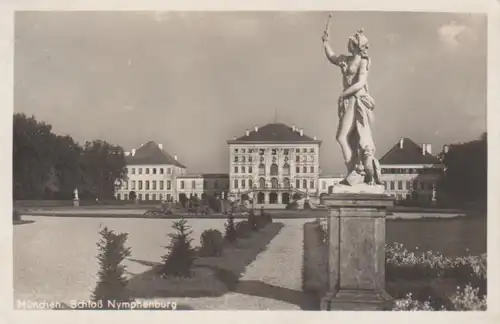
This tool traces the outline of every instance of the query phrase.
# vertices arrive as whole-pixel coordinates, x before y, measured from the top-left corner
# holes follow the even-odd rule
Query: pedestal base
[[[74,199],[73,202],[73,206],[75,207],[79,207],[79,199]]]
[[[349,311],[364,311],[391,310],[393,305],[393,299],[384,290],[358,290],[342,289],[335,293],[327,293],[321,300],[320,310],[329,311],[344,310]]]

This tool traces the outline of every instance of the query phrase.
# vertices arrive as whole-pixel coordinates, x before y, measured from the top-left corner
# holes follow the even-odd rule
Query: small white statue
[[[74,192],[74,198],[75,200],[79,200],[78,191],[77,187],[76,189],[75,187],[73,194]]]

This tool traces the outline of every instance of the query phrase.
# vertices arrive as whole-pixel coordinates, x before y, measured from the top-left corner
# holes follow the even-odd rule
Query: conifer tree
[[[166,248],[168,249],[168,253],[162,257],[164,265],[161,271],[162,275],[180,277],[191,277],[191,268],[196,257],[195,250],[191,245],[192,239],[190,236],[192,233],[191,227],[187,224],[187,220],[182,219],[173,222],[172,228],[176,230],[176,233],[172,233],[168,235],[171,238],[170,243]]]

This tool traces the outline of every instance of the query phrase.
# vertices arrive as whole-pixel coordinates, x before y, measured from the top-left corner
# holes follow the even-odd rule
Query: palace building
[[[151,141],[138,148],[125,153],[125,157],[127,168],[127,181],[123,182],[121,187],[117,190],[115,195],[118,200],[129,200],[131,195],[135,195],[137,200],[147,200],[156,201],[167,200],[165,201],[175,200],[178,196],[177,177],[186,173],[187,171],[186,167],[179,162],[176,155],[172,156],[164,150],[162,144],[157,144]]]
[[[247,129],[244,135],[227,141],[229,148],[229,194],[239,200],[243,195],[247,195],[258,205],[267,204],[284,205],[291,201],[293,194],[299,192],[306,195],[310,193],[315,194],[318,189],[319,165],[319,153],[321,142],[314,137],[307,136],[302,129],[298,128],[294,125],[290,127],[281,123],[271,123],[262,127],[256,126],[251,130]]]
[[[187,173],[177,176],[176,180],[177,194],[176,199],[180,202],[180,197],[183,193],[188,198],[191,196],[196,196],[200,199],[204,193],[216,197],[222,197],[224,193],[229,191],[229,174],[216,174],[212,173],[192,174]]]
[[[432,149],[431,144],[423,144],[419,145],[408,138],[401,138],[379,161],[381,166],[382,178],[387,193],[399,200],[410,200],[424,202],[431,202],[436,200],[436,186],[442,178],[444,170],[444,166],[442,160],[432,154]],[[447,146],[444,146],[445,151]]]

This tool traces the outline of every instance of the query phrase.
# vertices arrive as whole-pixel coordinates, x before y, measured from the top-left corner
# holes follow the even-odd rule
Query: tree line
[[[33,116],[29,117],[22,113],[15,113],[13,123],[13,195],[15,200],[59,199],[64,200],[73,198],[74,189],[78,188],[80,199],[113,199],[115,191],[120,184],[126,179],[126,165],[123,147],[100,140],[88,141],[82,146],[70,136],[57,135],[53,132],[50,124],[38,120]]]
[[[481,135],[479,139],[464,143],[450,145],[448,153],[442,155],[445,171],[441,188],[448,198],[453,201],[470,202],[486,202],[487,194],[487,134],[486,132]]]

